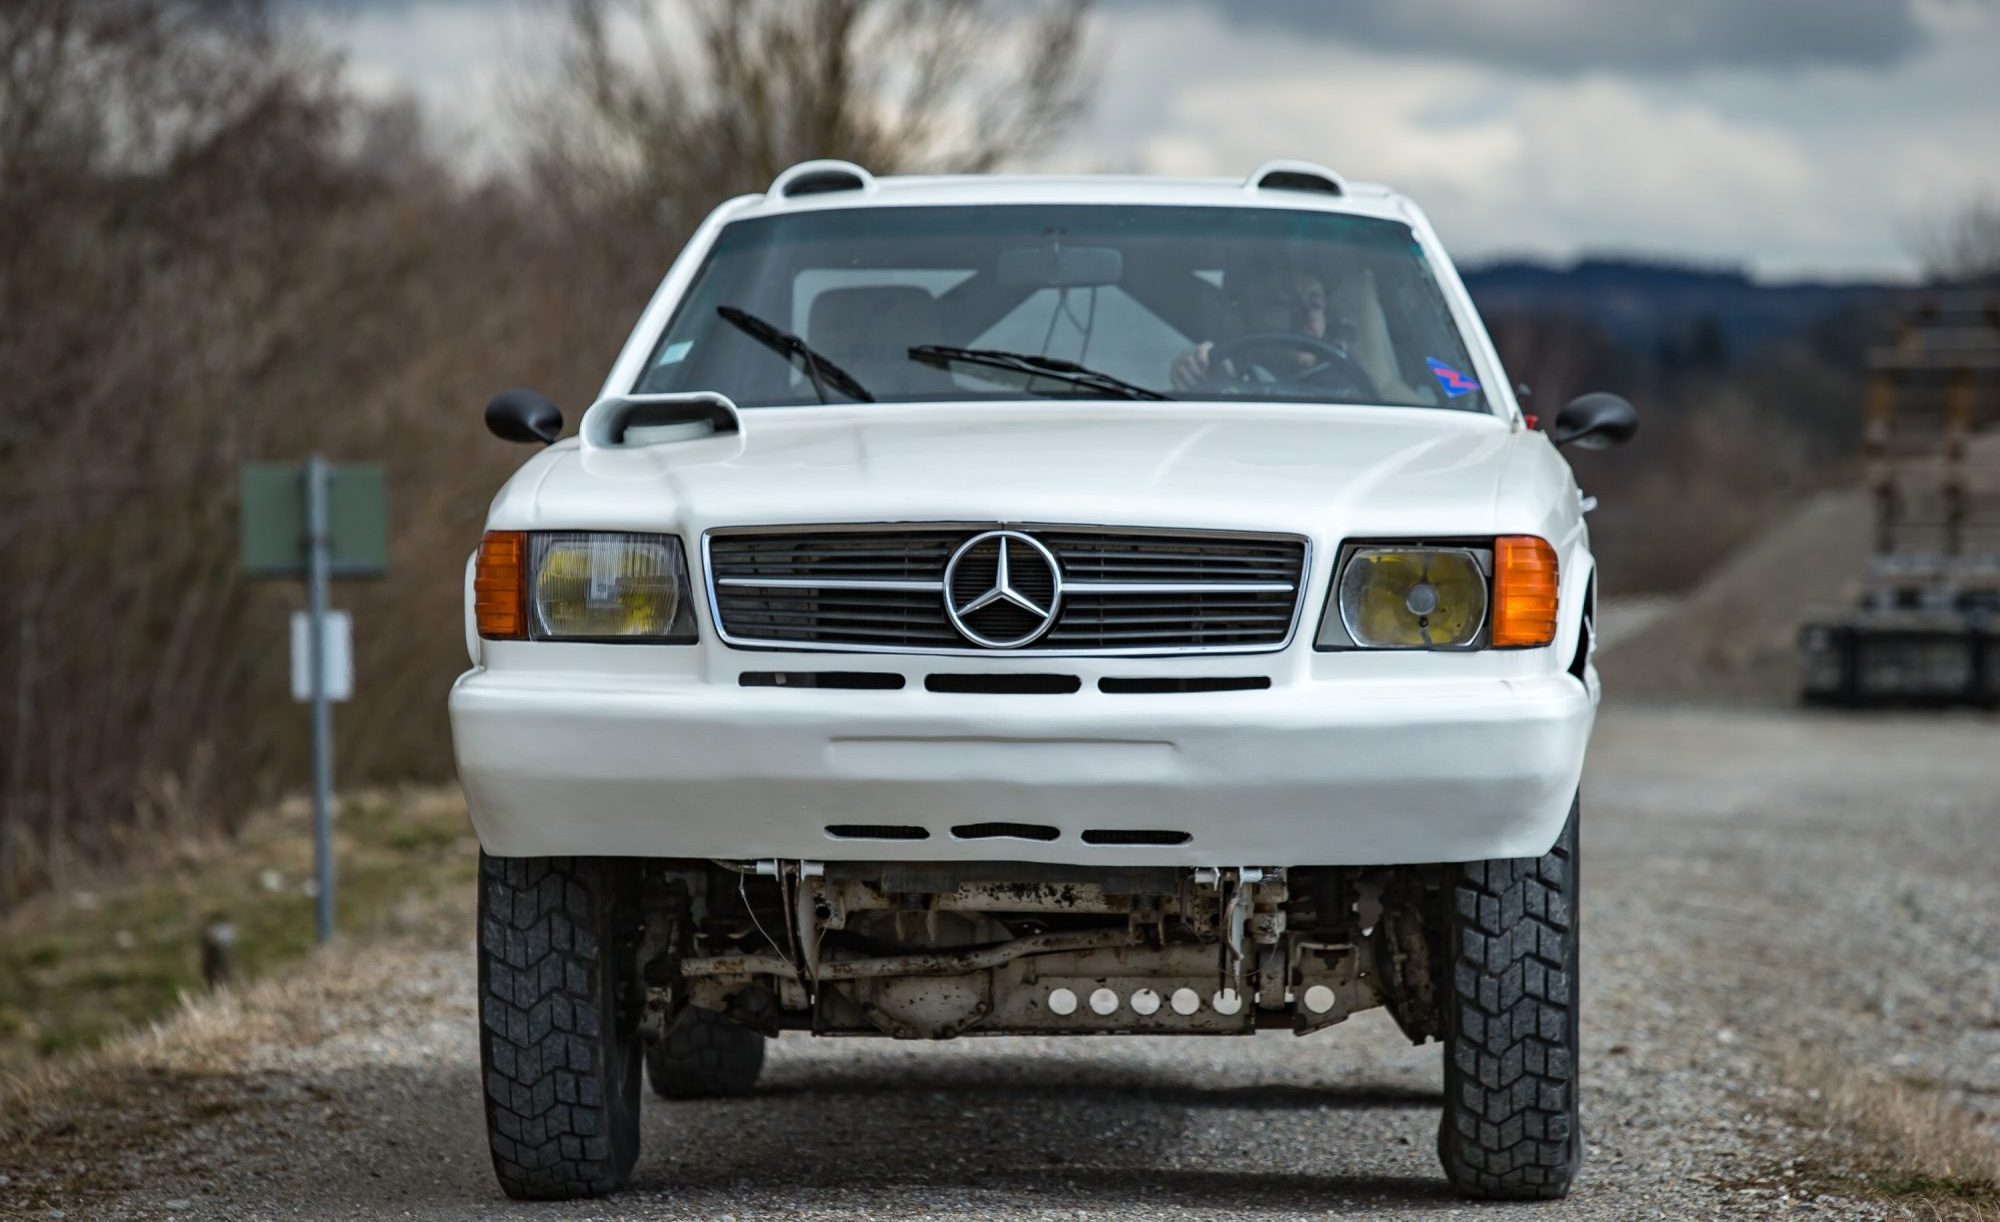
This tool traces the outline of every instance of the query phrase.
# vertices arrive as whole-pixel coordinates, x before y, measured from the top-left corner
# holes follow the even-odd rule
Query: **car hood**
[[[1507,465],[1530,435],[1491,415],[1441,409],[1213,404],[1052,403],[869,405],[747,411],[741,434],[629,449],[589,449],[566,441],[524,469],[496,503],[490,524],[499,528],[576,527],[703,530],[721,526],[821,522],[953,521],[1302,530],[1322,528],[1471,533],[1490,528]]]

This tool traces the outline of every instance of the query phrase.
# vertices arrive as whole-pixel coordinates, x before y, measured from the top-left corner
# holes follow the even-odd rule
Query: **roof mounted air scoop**
[[[771,197],[781,199],[836,192],[872,190],[875,178],[866,169],[844,160],[822,159],[799,163],[781,172],[766,193]]]
[[[1246,179],[1245,188],[1252,190],[1265,189],[1294,191],[1344,197],[1348,192],[1345,179],[1335,171],[1314,163],[1294,160],[1274,160],[1261,165]]]

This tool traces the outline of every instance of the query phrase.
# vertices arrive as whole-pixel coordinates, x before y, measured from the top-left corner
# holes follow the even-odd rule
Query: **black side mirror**
[[[1585,449],[1605,449],[1629,441],[1639,428],[1637,414],[1630,402],[1617,395],[1602,392],[1582,395],[1565,405],[1558,414],[1550,439],[1559,447],[1573,443]]]
[[[508,442],[551,444],[559,437],[563,423],[562,413],[552,401],[536,391],[518,388],[506,390],[495,396],[486,407],[484,417],[487,428],[495,436]]]

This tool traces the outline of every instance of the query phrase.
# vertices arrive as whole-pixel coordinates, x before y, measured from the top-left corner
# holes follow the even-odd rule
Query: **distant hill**
[[[1741,269],[1680,264],[1621,257],[1588,257],[1569,265],[1507,259],[1461,269],[1462,277],[1484,316],[1565,316],[1587,321],[1634,349],[1651,352],[1666,344],[1685,344],[1707,331],[1707,343],[1721,343],[1724,356],[1738,356],[1766,341],[1797,335],[1833,315],[1855,309],[1868,310],[1899,286],[1886,283],[1852,282],[1759,283]]]

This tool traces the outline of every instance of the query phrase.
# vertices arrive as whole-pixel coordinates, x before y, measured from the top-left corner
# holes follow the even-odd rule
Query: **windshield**
[[[1233,399],[1487,409],[1464,346],[1412,231],[1400,222],[1332,213],[1258,208],[1066,205],[841,208],[740,221],[725,226],[634,387],[638,393],[717,390],[744,407],[844,402],[975,401],[1031,397]]]

